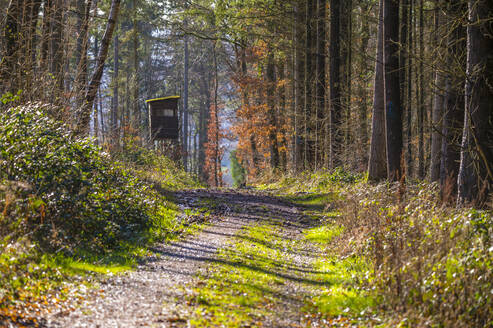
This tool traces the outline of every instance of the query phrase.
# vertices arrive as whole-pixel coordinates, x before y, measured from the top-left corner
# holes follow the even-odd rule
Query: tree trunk
[[[184,151],[183,156],[183,164],[186,171],[188,170],[188,137],[189,133],[188,128],[189,123],[188,110],[188,103],[189,81],[189,43],[188,38],[189,37],[185,36],[184,43],[184,79],[183,102],[183,147]],[[186,27],[186,21],[185,24]]]
[[[54,0],[52,29],[51,46],[51,56],[50,69],[51,73],[55,78],[55,87],[52,94],[56,102],[59,102],[64,90],[63,55],[63,49],[62,45],[63,41],[63,25],[64,27],[63,19],[64,5],[63,0]]]
[[[275,72],[274,55],[271,49],[268,49],[267,60],[266,74],[267,86],[267,105],[268,109],[269,129],[268,137],[269,141],[270,155],[270,165],[272,170],[278,169],[279,165],[279,154],[277,136],[277,121],[275,103],[275,91],[276,87],[275,85],[276,81]]]
[[[370,37],[370,28],[368,19],[364,16],[369,14],[370,6],[366,1],[361,4],[361,11],[362,17],[361,24],[361,42],[358,55],[360,62],[361,80],[358,84],[358,93],[360,101],[358,105],[359,123],[359,143],[360,169],[363,170],[368,166],[368,142],[367,115],[368,105],[367,103],[368,99],[367,86],[368,82],[366,77],[368,72],[367,53],[368,44]]]
[[[460,21],[466,12],[466,6],[464,6],[461,0],[449,1],[447,11],[448,21],[454,28],[448,33],[447,46],[448,51],[447,56],[447,74],[445,84],[445,94],[443,108],[442,128],[441,132],[442,140],[441,148],[440,177],[441,192],[444,202],[451,202],[455,200],[457,193],[457,181],[459,172],[460,152],[460,146],[464,121],[464,77],[461,73],[466,64],[466,59],[465,55],[466,51],[466,31]]]
[[[277,114],[278,118],[278,126],[280,139],[279,158],[279,167],[281,168],[282,172],[286,172],[287,164],[287,133],[285,128],[287,123],[286,119],[288,116],[286,102],[286,94],[287,84],[277,86],[278,104],[278,110]],[[285,67],[288,62],[284,61],[277,66],[278,70],[278,79],[282,82],[285,78]]]
[[[316,110],[315,137],[316,135],[315,160],[315,169],[319,168],[319,164],[323,164],[323,148],[324,132],[323,128],[326,110],[325,103],[326,77],[325,61],[326,57],[326,0],[318,0],[317,19],[316,51],[316,86],[315,90]]]
[[[87,135],[89,131],[89,125],[91,109],[93,105],[99,86],[100,86],[104,68],[104,64],[107,56],[110,43],[116,23],[120,7],[120,0],[112,0],[112,2],[107,24],[106,29],[101,42],[101,47],[97,57],[95,70],[91,78],[86,94],[86,102],[79,113],[79,118],[78,125],[76,128],[76,134],[81,135]]]
[[[493,78],[493,40],[491,36],[491,26],[488,19],[493,11],[493,3],[488,0],[469,0],[467,34],[467,72],[465,100],[465,114],[459,178],[458,204],[472,202],[479,206],[484,205],[488,200],[489,195],[492,190],[493,178],[493,110],[493,90],[490,85]]]
[[[340,68],[341,88],[341,114],[344,115],[344,127],[341,125],[341,135],[343,135],[344,150],[341,145],[341,164],[349,164],[350,160],[350,145],[352,144],[352,140],[350,118],[350,103],[351,67],[351,45],[352,40],[351,35],[351,29],[352,19],[351,15],[352,7],[352,0],[346,0],[341,2],[340,9],[340,57],[343,62]]]
[[[341,151],[343,140],[342,141],[341,124],[342,120],[341,95],[340,60],[340,0],[331,0],[330,5],[330,42],[329,49],[330,55],[329,74],[330,96],[329,100],[330,112],[330,120],[329,155],[329,168],[334,168],[341,165]]]
[[[117,130],[118,121],[119,93],[118,89],[119,83],[118,78],[119,80],[119,42],[118,35],[119,34],[115,33],[114,40],[114,48],[113,69],[114,67],[112,80],[113,88],[113,94],[112,101],[111,116],[110,137],[114,146],[117,146],[119,143],[119,134],[117,133],[118,129]]]
[[[434,73],[435,77],[432,115],[432,133],[431,150],[430,179],[432,182],[440,180],[440,170],[441,152],[442,136],[441,132],[442,122],[442,112],[444,99],[444,77],[441,72],[443,69],[443,63],[439,62]],[[440,24],[442,20],[440,11],[439,0],[435,1],[434,36],[434,43],[439,55],[442,51],[438,37]]]
[[[84,105],[86,89],[87,89],[88,65],[87,54],[89,38],[89,34],[88,32],[90,11],[93,0],[88,0],[87,4],[84,0],[78,0],[77,2],[78,20],[77,25],[79,32],[76,45],[76,57],[77,69],[75,81],[76,101],[77,109]]]
[[[424,136],[425,114],[424,91],[425,93],[424,80],[425,79],[424,72],[424,1],[420,0],[419,5],[419,28],[418,32],[419,40],[419,71],[418,82],[419,80],[417,91],[418,89],[418,97],[417,95],[418,103],[418,149],[418,178],[423,179],[425,174],[425,153]]]
[[[400,97],[399,72],[399,2],[396,0],[384,0],[384,11],[383,15],[384,23],[384,73],[385,95],[385,107],[387,142],[387,177],[389,181],[399,181],[402,176],[401,160],[402,148],[402,111]]]
[[[304,166],[305,169],[309,168],[312,162],[313,142],[311,124],[312,122],[311,117],[313,102],[312,96],[313,80],[313,49],[315,37],[314,33],[313,22],[314,11],[316,7],[316,0],[306,0],[305,22],[306,26],[305,68],[304,79],[305,86],[304,87],[304,150],[303,148]]]
[[[407,74],[406,79],[407,79],[406,110],[406,114],[407,122],[406,126],[407,130],[406,141],[407,154],[406,177],[411,178],[413,174],[412,139],[412,100],[413,96],[412,93],[413,53],[413,30],[414,32],[413,23],[413,4],[414,0],[410,0],[409,5],[408,32],[407,53],[408,51],[407,66]]]
[[[137,6],[137,1],[133,0],[132,5],[132,54],[133,66],[132,89],[132,117],[131,124],[137,136],[141,136],[141,115],[139,103],[139,83],[140,79],[139,72],[139,55],[138,51],[139,45],[139,33],[138,29]]]
[[[374,95],[373,100],[372,130],[368,171],[368,179],[371,181],[377,182],[386,178],[387,172],[385,122],[385,99],[383,61],[383,0],[380,0],[379,17],[377,41],[377,50],[375,68]]]
[[[302,0],[298,0],[296,9],[295,36],[296,39],[294,43],[296,48],[295,53],[296,58],[295,61],[296,65],[295,70],[295,109],[294,132],[294,144],[293,159],[295,171],[300,171],[303,167],[304,141],[305,137],[303,133],[304,121],[304,82],[305,78],[304,74],[305,60],[303,49],[306,42],[303,26],[305,15],[306,5],[305,7]]]

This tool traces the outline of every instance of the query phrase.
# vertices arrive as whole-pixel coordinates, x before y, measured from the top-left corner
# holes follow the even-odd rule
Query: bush
[[[0,208],[3,208],[1,238],[11,240],[29,234],[41,249],[52,251],[63,251],[69,254],[75,253],[77,249],[82,249],[95,253],[99,253],[118,248],[129,242],[137,242],[142,239],[148,238],[147,233],[161,219],[156,217],[159,207],[165,203],[164,199],[131,174],[93,144],[91,139],[76,139],[63,124],[52,119],[47,113],[53,111],[53,107],[34,104],[24,106],[10,109],[0,115],[0,183],[2,187]]]
[[[236,151],[232,151],[230,155],[231,157],[231,170],[233,182],[233,187],[237,188],[245,186],[246,182],[246,171],[245,169],[239,161],[236,155]]]
[[[161,190],[165,189],[169,191],[186,188],[195,187],[201,187],[197,179],[190,174],[184,171],[182,167],[178,165],[168,157],[143,147],[139,146],[131,140],[127,140],[123,148],[118,151],[112,152],[112,158],[123,164],[128,170],[148,183]]]
[[[466,327],[481,327],[489,325],[493,316],[493,301],[490,296],[493,286],[493,247],[491,237],[493,233],[493,220],[491,212],[479,211],[472,209],[460,209],[448,208],[440,205],[438,187],[423,183],[416,185],[408,185],[404,194],[402,186],[383,184],[376,186],[361,184],[351,187],[344,195],[341,209],[343,224],[347,229],[345,233],[352,236],[358,231],[366,231],[366,236],[371,237],[366,244],[361,244],[360,250],[373,259],[375,274],[374,284],[379,292],[385,299],[384,305],[386,309],[406,314],[411,325],[426,326],[436,324],[443,326]]]

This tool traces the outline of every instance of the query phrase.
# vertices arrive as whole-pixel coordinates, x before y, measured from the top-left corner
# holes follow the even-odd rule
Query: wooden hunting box
[[[161,98],[151,99],[146,101],[149,107],[149,119],[151,136],[152,140],[177,139],[179,138],[178,100],[180,96],[170,96]]]

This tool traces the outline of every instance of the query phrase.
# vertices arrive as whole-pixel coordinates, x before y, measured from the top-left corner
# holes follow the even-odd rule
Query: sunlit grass
[[[277,289],[285,283],[285,279],[279,276],[276,270],[290,264],[291,260],[285,252],[293,247],[293,242],[282,238],[277,233],[279,228],[272,225],[262,225],[245,228],[240,232],[230,246],[223,249],[219,252],[219,258],[222,262],[213,265],[209,268],[210,276],[202,277],[201,281],[195,286],[192,302],[197,306],[190,324],[196,327],[212,326],[227,327],[239,327],[243,325],[260,326],[263,319],[278,300]]]
[[[333,239],[341,234],[344,230],[344,226],[334,225],[323,225],[318,227],[312,228],[304,231],[305,239],[311,242],[327,246]]]

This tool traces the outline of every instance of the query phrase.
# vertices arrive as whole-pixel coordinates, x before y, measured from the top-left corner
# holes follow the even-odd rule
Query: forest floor
[[[212,209],[210,219],[194,234],[175,241],[157,245],[152,250],[152,255],[145,257],[135,269],[124,273],[101,277],[88,288],[85,297],[74,295],[61,305],[46,313],[37,321],[41,327],[326,327],[344,327],[365,326],[377,324],[376,318],[368,310],[373,302],[372,298],[359,290],[360,281],[356,278],[366,271],[365,265],[355,258],[340,258],[330,250],[330,240],[339,233],[341,227],[331,226],[329,217],[324,211],[325,204],[331,196],[305,193],[278,198],[268,193],[255,190],[200,190],[182,191],[176,195],[177,200],[190,210],[206,206]]]

